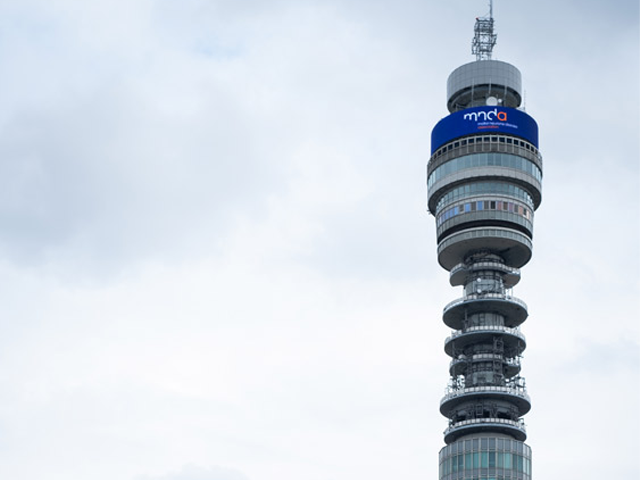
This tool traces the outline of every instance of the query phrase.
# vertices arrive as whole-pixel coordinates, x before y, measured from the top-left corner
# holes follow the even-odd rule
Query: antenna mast
[[[496,44],[497,36],[494,32],[493,5],[493,0],[490,0],[490,9],[489,16],[477,17],[474,29],[474,37],[472,41],[472,54],[476,55],[476,60],[490,60],[493,48]]]

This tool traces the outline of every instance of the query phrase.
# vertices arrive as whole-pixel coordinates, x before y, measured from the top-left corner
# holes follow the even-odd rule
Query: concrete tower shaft
[[[439,410],[449,420],[444,435],[445,446],[440,453],[440,480],[488,479],[531,480],[531,450],[524,442],[527,437],[523,418],[532,408],[521,372],[521,357],[527,345],[520,328],[529,315],[527,305],[511,293],[520,278],[520,270],[532,257],[534,213],[542,199],[542,157],[538,149],[538,128],[535,120],[519,108],[522,100],[521,74],[516,67],[501,61],[482,59],[461,66],[452,72],[447,82],[447,107],[450,113],[435,126],[432,133],[431,157],[427,165],[428,210],[435,217],[438,263],[450,273],[450,285],[462,287],[462,296],[444,307],[442,321],[453,330],[444,345],[445,353],[451,357],[448,385]]]

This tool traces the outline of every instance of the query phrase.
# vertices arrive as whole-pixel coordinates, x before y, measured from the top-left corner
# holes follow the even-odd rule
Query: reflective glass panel
[[[468,155],[451,159],[438,167],[430,174],[427,182],[429,187],[435,182],[444,177],[461,170],[473,167],[488,166],[496,166],[517,169],[526,172],[541,182],[542,176],[542,172],[533,162],[521,157],[509,154],[492,152],[490,153],[480,153]]]

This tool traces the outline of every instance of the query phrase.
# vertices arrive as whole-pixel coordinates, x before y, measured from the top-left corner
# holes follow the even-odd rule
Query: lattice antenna
[[[488,16],[481,17],[477,17],[474,29],[474,37],[472,41],[472,52],[476,57],[477,60],[487,60],[491,59],[492,52],[497,40],[497,36],[494,32],[493,5],[493,0],[490,0],[490,11]]]

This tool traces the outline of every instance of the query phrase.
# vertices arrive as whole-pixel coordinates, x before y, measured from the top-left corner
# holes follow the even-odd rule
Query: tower
[[[477,59],[454,70],[447,81],[447,106],[450,113],[433,127],[430,159],[427,168],[428,209],[436,221],[438,263],[448,271],[451,286],[462,286],[462,297],[444,306],[443,321],[453,332],[445,341],[444,350],[451,357],[448,386],[440,404],[440,412],[449,420],[444,435],[445,446],[439,453],[439,480],[529,480],[531,476],[531,448],[525,444],[526,432],[523,417],[532,407],[521,372],[521,356],[527,344],[520,327],[528,316],[527,304],[512,295],[512,289],[520,279],[520,270],[532,257],[533,216],[541,201],[542,158],[538,149],[538,128],[535,120],[522,110],[521,74],[514,65],[490,59],[495,40],[492,3],[489,16],[476,19],[472,49]]]

